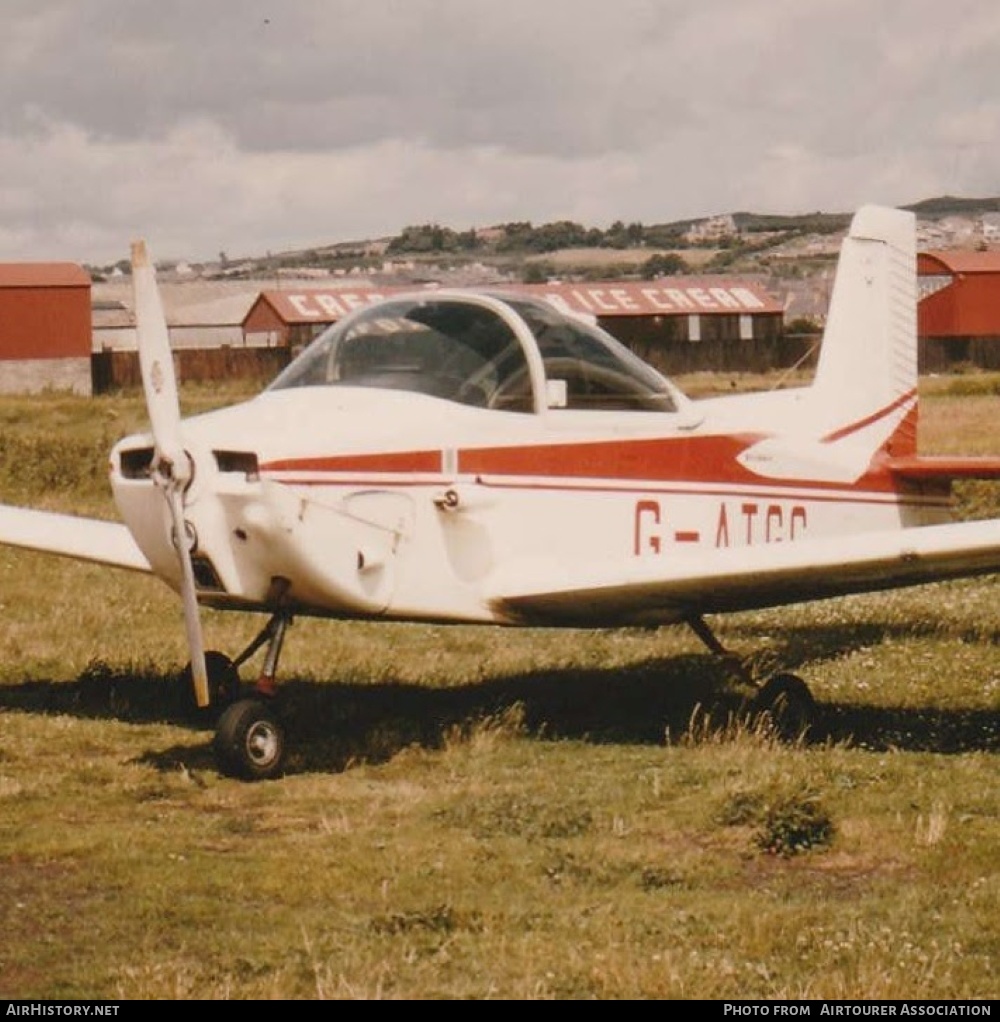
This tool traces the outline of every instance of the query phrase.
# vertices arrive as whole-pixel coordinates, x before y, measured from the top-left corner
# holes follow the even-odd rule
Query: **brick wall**
[[[91,358],[86,357],[45,359],[35,358],[21,360],[13,359],[0,361],[0,393],[12,394],[21,393],[38,393],[46,390],[65,391],[86,395],[92,394]]]

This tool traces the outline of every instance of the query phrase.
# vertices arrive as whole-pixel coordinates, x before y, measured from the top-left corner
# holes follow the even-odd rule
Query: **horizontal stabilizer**
[[[57,513],[0,505],[0,544],[29,549],[141,572],[151,572],[150,564],[135,543],[130,532],[123,524]]]
[[[1000,479],[1000,457],[955,457],[937,456],[921,457],[915,456],[888,459],[886,465],[890,472],[898,478],[910,481],[922,481],[966,479]]]

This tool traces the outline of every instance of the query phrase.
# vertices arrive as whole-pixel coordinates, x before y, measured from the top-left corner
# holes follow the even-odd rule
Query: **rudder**
[[[832,420],[841,424],[836,434],[844,435],[879,425],[875,431],[897,456],[916,451],[916,390],[918,376],[916,322],[916,234],[914,213],[880,206],[864,206],[854,216],[842,247],[813,387],[814,393],[828,409]]]

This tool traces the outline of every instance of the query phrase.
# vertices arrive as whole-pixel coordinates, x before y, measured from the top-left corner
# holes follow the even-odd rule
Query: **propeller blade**
[[[155,275],[155,268],[148,255],[144,242],[140,240],[131,243],[132,275],[140,369],[147,407],[158,457],[168,462],[175,477],[190,478],[190,470],[180,437],[180,415],[178,391],[168,330]]]
[[[167,325],[155,277],[155,269],[141,240],[132,244],[132,271],[139,359],[144,391],[156,452],[153,468],[154,479],[162,488],[168,504],[181,574],[181,592],[196,704],[203,708],[209,704],[207,671],[194,574],[184,515],[184,491],[192,476],[192,465],[182,443],[179,398]]]
[[[175,543],[182,572],[181,587],[185,625],[196,705],[200,708],[208,707],[210,701],[204,645],[191,556],[187,541],[182,492],[179,488],[173,487],[166,490],[171,514]]]

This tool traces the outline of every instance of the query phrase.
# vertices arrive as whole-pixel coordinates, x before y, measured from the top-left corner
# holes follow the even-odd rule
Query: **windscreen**
[[[572,409],[673,412],[677,410],[677,394],[660,374],[605,331],[578,318],[566,315],[545,302],[515,299],[508,302],[525,321],[536,338],[543,362],[547,381],[561,381],[564,392],[564,407]]]
[[[412,391],[473,406],[490,407],[492,398],[510,377],[527,378],[527,362],[521,344],[511,328],[495,310],[466,300],[413,300],[388,301],[324,332],[274,381],[269,390],[303,386],[352,386]]]
[[[538,407],[575,410],[676,412],[680,396],[661,375],[604,331],[539,300],[497,295],[534,337],[545,371],[546,393],[536,404],[528,360],[521,340],[507,319],[494,307],[460,297],[406,298],[384,302],[324,331],[268,388],[276,390],[302,386],[343,386],[403,390],[499,411],[531,413]]]

